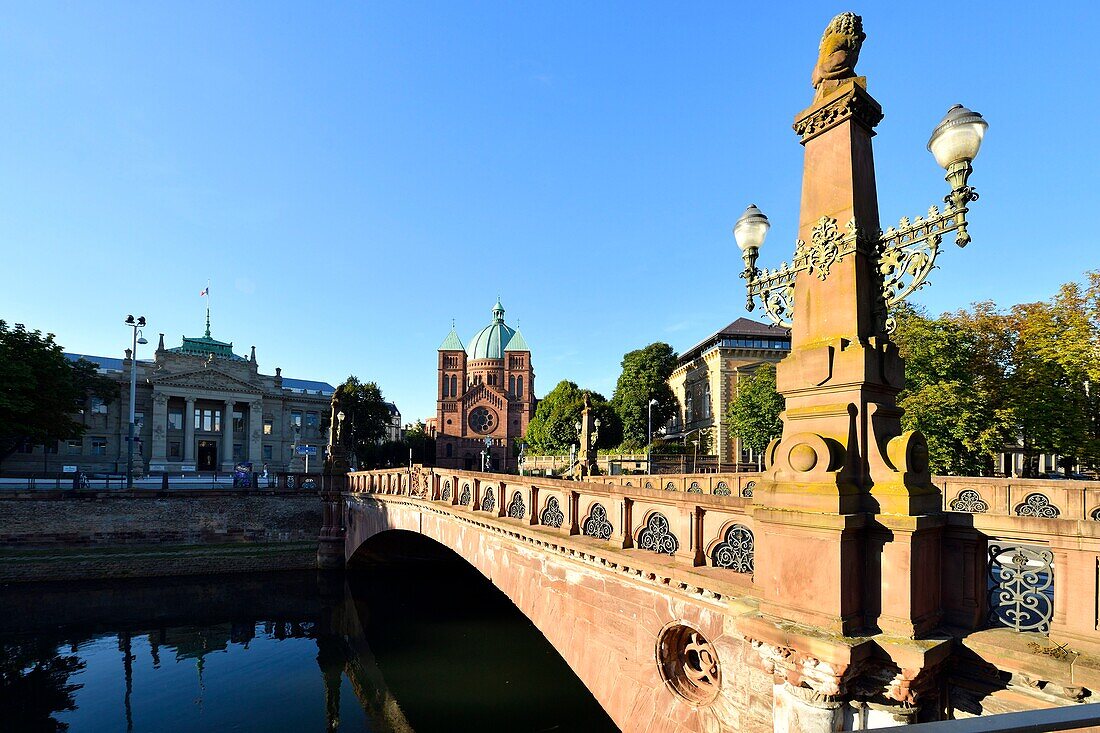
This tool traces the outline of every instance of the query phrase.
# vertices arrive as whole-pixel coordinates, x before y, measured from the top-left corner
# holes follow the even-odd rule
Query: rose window
[[[495,413],[486,407],[480,406],[471,411],[469,415],[469,426],[475,431],[481,433],[488,433],[495,429],[497,425],[497,419]]]

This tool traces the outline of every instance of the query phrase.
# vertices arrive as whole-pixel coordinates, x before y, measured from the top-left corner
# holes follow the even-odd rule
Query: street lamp
[[[487,436],[484,440],[485,448],[482,454],[483,458],[483,472],[489,472],[491,465],[491,454],[490,450],[492,443],[492,438]]]
[[[336,438],[337,444],[341,444],[342,432],[342,425],[345,419],[345,414],[342,410],[337,413],[337,434]]]
[[[146,320],[143,315],[136,318],[132,315],[128,315],[124,323],[132,328],[131,371],[130,379],[129,410],[127,481],[127,489],[133,489],[133,464],[135,433],[136,370],[137,356],[136,348],[138,344],[144,345],[148,342],[143,336],[139,337],[139,330],[146,326]]]
[[[647,406],[647,474],[652,474],[651,454],[652,442],[652,407],[658,404],[657,399],[650,399]]]
[[[814,226],[810,244],[798,239],[790,266],[785,262],[776,270],[759,270],[755,263],[770,225],[765,215],[754,205],[750,205],[736,222],[732,232],[746,265],[740,276],[747,281],[747,310],[753,311],[757,296],[770,319],[778,325],[790,327],[794,308],[795,275],[805,272],[824,280],[833,264],[859,248],[877,262],[877,271],[882,277],[878,328],[892,334],[896,324],[888,309],[924,285],[938,255],[943,235],[956,230],[956,245],[964,248],[971,240],[967,230],[967,204],[978,199],[978,194],[968,183],[973,161],[978,153],[988,124],[981,115],[960,105],[954,105],[934,130],[927,146],[940,166],[948,172],[945,178],[951,188],[942,210],[932,205],[925,216],[903,217],[897,227],[890,227],[884,232],[863,232],[854,218],[847,223],[843,235],[834,221],[824,218]]]

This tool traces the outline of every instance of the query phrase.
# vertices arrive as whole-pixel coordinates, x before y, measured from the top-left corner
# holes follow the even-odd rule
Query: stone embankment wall
[[[228,491],[193,494],[60,496],[44,498],[0,498],[0,582],[181,575],[314,568],[323,505],[317,495],[246,495]]]

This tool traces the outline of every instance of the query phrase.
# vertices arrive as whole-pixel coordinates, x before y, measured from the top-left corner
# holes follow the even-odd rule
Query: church
[[[519,330],[511,327],[504,321],[505,309],[498,300],[492,310],[492,321],[471,338],[468,346],[464,346],[453,326],[438,350],[437,374],[436,447],[437,466],[460,469],[479,469],[483,453],[488,447],[492,471],[506,471],[517,468],[516,445],[524,436],[537,404],[534,392],[534,374],[529,347]]]

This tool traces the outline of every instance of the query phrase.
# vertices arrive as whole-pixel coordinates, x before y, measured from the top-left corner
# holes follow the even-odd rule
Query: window
[[[447,458],[451,458],[453,455],[453,444],[447,443],[445,447],[445,454]]]
[[[303,414],[301,410],[291,410],[291,422],[292,426],[301,427],[302,423],[302,414]]]
[[[67,440],[67,452],[70,454],[74,454],[79,455],[82,451],[82,441],[78,439],[72,440]]]
[[[107,442],[105,438],[92,438],[90,441],[90,454],[94,456],[105,456],[107,453]]]
[[[702,409],[704,418],[710,419],[711,414],[710,385],[709,382],[704,385],[702,400],[703,400]]]
[[[273,446],[269,444],[262,445],[262,456],[263,460],[267,461],[271,461],[273,457]]]
[[[243,412],[235,410],[233,412],[233,433],[243,433],[245,429],[244,422]]]
[[[522,398],[523,394],[523,377],[519,376],[516,380],[516,396]]]
[[[263,435],[273,435],[273,418],[263,418]]]
[[[305,413],[305,424],[307,428],[312,428],[314,429],[318,427],[319,420],[317,412],[310,411]]]
[[[168,428],[172,430],[183,430],[183,413],[181,409],[170,409],[168,412]]]
[[[449,389],[450,381],[448,376],[444,375],[442,382],[442,397],[446,399],[449,395]]]
[[[509,375],[509,393],[514,395],[516,390],[516,383],[514,375]]]
[[[210,432],[217,432],[221,430],[221,410],[217,409],[203,409],[195,408],[195,425],[197,429]]]
[[[107,414],[107,404],[100,398],[96,397],[92,397],[90,401],[91,403],[91,412],[94,414]]]
[[[181,441],[170,441],[168,445],[168,457],[174,459],[179,459],[182,457],[181,450]]]
[[[233,461],[239,461],[243,460],[244,453],[242,444],[233,444]]]
[[[457,375],[451,375],[451,393],[452,397],[458,396],[458,384]]]
[[[686,396],[685,413],[685,423],[690,423],[694,421],[694,390],[688,390]]]

